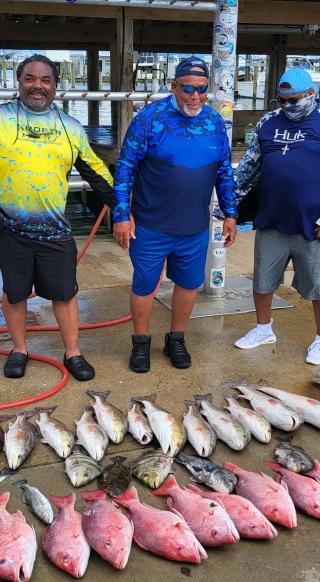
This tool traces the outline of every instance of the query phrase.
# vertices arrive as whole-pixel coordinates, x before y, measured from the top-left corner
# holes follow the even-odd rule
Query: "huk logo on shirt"
[[[294,142],[303,141],[306,139],[307,135],[308,134],[304,133],[300,130],[296,131],[292,130],[280,130],[276,129],[275,131],[274,140],[272,141],[283,143]]]

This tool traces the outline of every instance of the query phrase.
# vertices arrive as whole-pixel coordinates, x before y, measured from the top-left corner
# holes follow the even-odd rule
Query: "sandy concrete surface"
[[[178,371],[162,353],[164,336],[170,325],[170,311],[155,299],[150,331],[152,335],[152,367],[148,374],[134,374],[128,367],[131,345],[132,323],[128,322],[105,328],[80,332],[80,348],[96,370],[96,376],[91,382],[79,383],[72,376],[61,392],[41,402],[45,406],[57,405],[54,416],[73,430],[90,398],[85,390],[112,390],[108,400],[126,412],[130,408],[130,397],[157,393],[157,403],[181,418],[186,410],[183,401],[197,394],[212,392],[214,405],[225,406],[222,382],[246,377],[253,382],[262,377],[275,387],[320,399],[319,387],[311,381],[316,368],[305,363],[307,348],[314,339],[315,329],[311,304],[301,299],[293,289],[282,285],[277,294],[294,304],[294,308],[273,310],[276,344],[245,351],[234,347],[233,342],[255,325],[254,313],[191,319],[186,336],[187,345],[192,357],[192,368]],[[320,523],[316,520],[298,512],[298,527],[291,531],[277,525],[278,537],[269,542],[242,540],[235,545],[208,550],[208,559],[199,565],[169,562],[144,551],[134,544],[127,568],[118,572],[93,552],[83,581],[120,580],[134,582],[177,582],[188,577],[197,582],[210,580],[222,582],[237,581],[281,582],[287,579],[296,582],[320,582],[319,561]],[[122,317],[129,313],[129,302],[131,267],[127,254],[110,241],[99,241],[89,249],[84,262],[78,266],[80,323],[92,323]],[[32,579],[36,582],[73,579],[51,564],[41,550],[41,536],[44,526],[20,500],[21,490],[11,485],[14,481],[25,478],[45,494],[67,495],[73,489],[77,496],[76,507],[81,511],[84,507],[80,489],[74,489],[63,469],[65,464],[48,445],[41,443],[39,438],[38,444],[18,473],[0,483],[0,492],[8,490],[12,493],[8,508],[11,513],[19,508],[36,530],[39,547]],[[57,384],[62,376],[59,370],[40,362],[30,361],[24,379],[15,380],[0,378],[1,404],[39,394]],[[246,469],[274,475],[263,463],[263,459],[272,460],[275,439],[266,446],[253,439],[243,452],[234,452],[219,440],[211,458],[217,465],[230,460]],[[253,233],[242,233],[233,249],[228,250],[227,275],[242,274],[250,276],[252,272],[252,253]],[[29,352],[62,361],[63,346],[58,332],[28,333]],[[303,447],[315,458],[320,459],[319,430],[305,423],[294,435],[294,443]],[[35,297],[28,303],[28,325],[55,324],[50,304]],[[130,460],[140,456],[142,448],[128,433],[120,445],[110,445],[103,463],[107,463],[109,457],[120,452]],[[154,495],[134,478],[141,500],[156,507],[166,508],[165,500]],[[183,466],[175,463],[177,481],[182,486],[190,482],[191,476]],[[0,348],[11,349],[10,338],[3,336]],[[0,455],[0,469],[7,465],[3,451]],[[273,437],[287,434],[273,428]],[[95,489],[98,485],[93,481],[86,489]],[[186,451],[193,454],[193,449],[188,444]],[[9,408],[1,413],[10,413],[14,410]],[[6,357],[0,356],[1,367]],[[1,424],[7,428],[7,420]],[[89,267],[91,257],[94,265]]]

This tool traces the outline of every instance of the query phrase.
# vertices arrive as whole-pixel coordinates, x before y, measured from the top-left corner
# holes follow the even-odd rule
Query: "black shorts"
[[[76,277],[77,251],[75,243],[73,239],[65,241],[39,241],[20,236],[5,228],[0,234],[0,265],[3,281],[3,291],[7,296],[10,304],[16,304],[26,299],[32,292],[33,286],[37,295],[48,300],[59,301],[68,301],[76,295],[78,288]]]

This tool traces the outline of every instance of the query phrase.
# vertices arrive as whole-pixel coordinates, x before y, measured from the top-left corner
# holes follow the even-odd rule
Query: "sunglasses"
[[[295,105],[304,97],[305,93],[304,93],[298,98],[288,98],[278,97],[277,99],[280,104],[284,104],[288,103],[294,105]]]
[[[180,83],[176,81],[176,83],[180,88],[181,86],[182,91],[188,94],[192,94],[196,92],[199,94],[203,94],[207,91],[208,87],[208,85],[197,87],[196,87],[189,85],[185,85]]]

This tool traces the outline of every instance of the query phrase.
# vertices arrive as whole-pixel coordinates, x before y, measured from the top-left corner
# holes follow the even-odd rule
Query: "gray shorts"
[[[254,267],[253,288],[255,292],[263,294],[274,292],[283,281],[284,272],[291,258],[292,259],[294,274],[292,285],[305,300],[320,300],[320,240],[307,241],[300,235],[288,235],[282,234],[275,230],[257,230],[255,238],[254,257]]]

